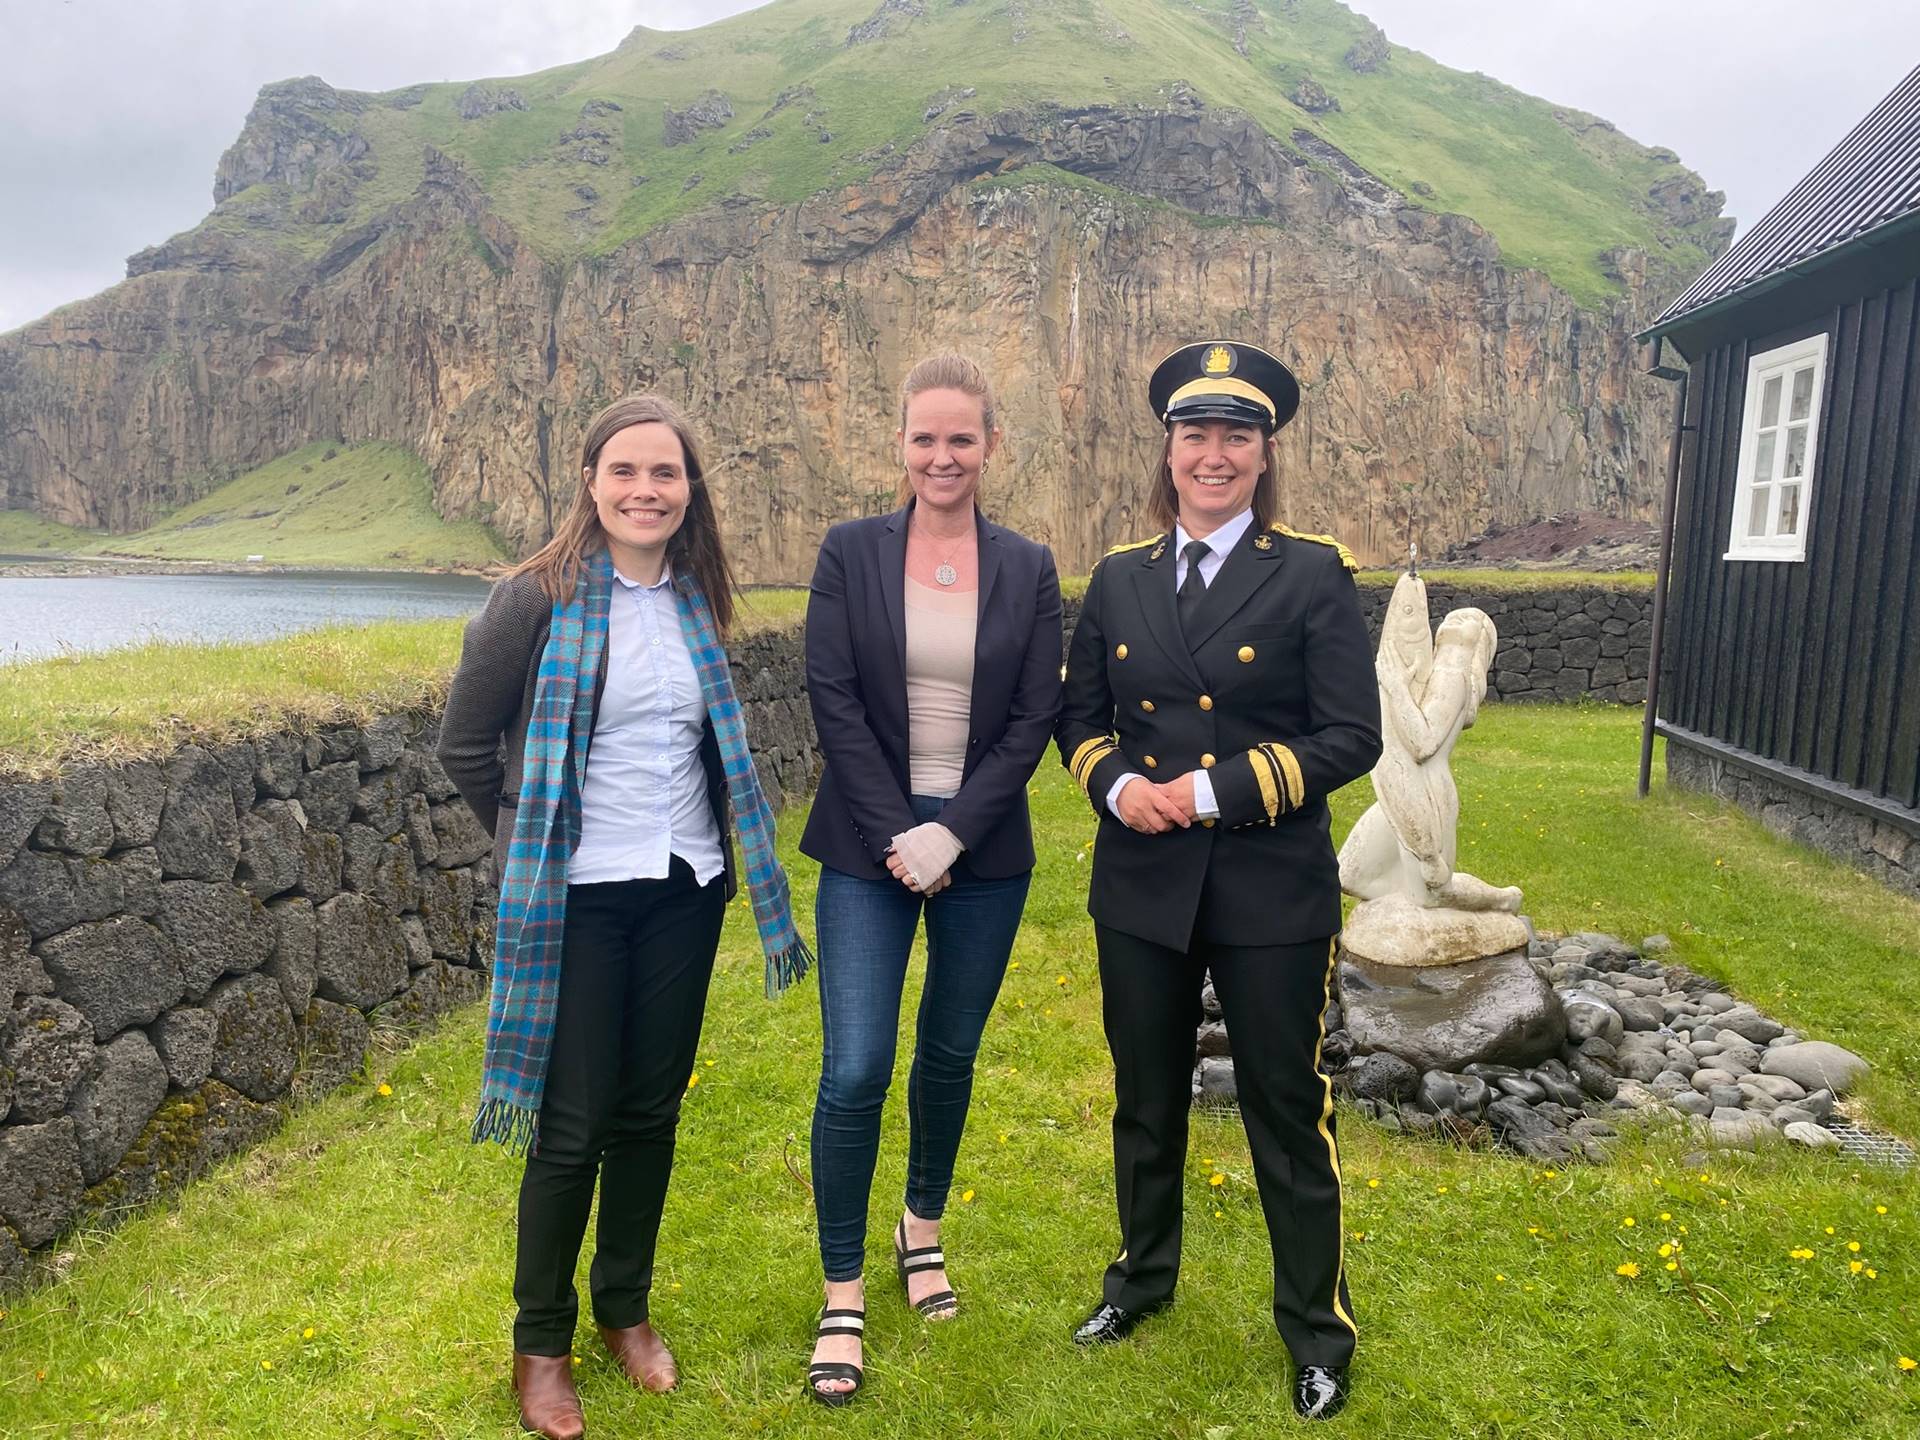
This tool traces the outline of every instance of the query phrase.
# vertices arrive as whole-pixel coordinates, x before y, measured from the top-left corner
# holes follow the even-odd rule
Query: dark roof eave
[[[1913,210],[1816,254],[1762,276],[1733,291],[1674,315],[1667,315],[1635,337],[1642,342],[1667,337],[1678,343],[1678,336],[1749,301],[1863,251],[1890,244],[1911,232],[1920,231],[1920,210]]]

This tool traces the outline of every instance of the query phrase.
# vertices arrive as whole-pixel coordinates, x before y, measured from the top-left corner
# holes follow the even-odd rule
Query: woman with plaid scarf
[[[799,977],[812,959],[793,928],[784,875],[773,857],[773,820],[758,785],[723,647],[734,588],[695,443],[686,420],[668,403],[644,394],[616,401],[591,422],[581,454],[582,487],[553,541],[501,581],[467,631],[437,750],[446,772],[495,839],[494,866],[501,890],[483,1086],[473,1135],[528,1155],[519,1200],[513,1376],[523,1428],[554,1440],[580,1436],[585,1424],[570,1370],[578,1303],[572,1280],[596,1188],[600,1207],[590,1297],[601,1337],[635,1386],[665,1392],[679,1381],[672,1354],[649,1322],[649,1292],[682,1095],[692,1070],[726,904],[738,888],[729,840],[736,825],[773,993]]]

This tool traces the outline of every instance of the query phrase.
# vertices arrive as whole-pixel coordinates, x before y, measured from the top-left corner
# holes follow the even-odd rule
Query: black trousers
[[[696,1060],[704,1007],[725,910],[723,880],[700,886],[686,862],[675,856],[668,878],[573,886],[568,889],[562,965],[552,1049],[536,1144],[521,1185],[515,1281],[514,1350],[535,1356],[570,1353],[579,1311],[573,1279],[598,1179],[600,1204],[590,1283],[593,1314],[600,1324],[622,1329],[647,1319],[656,1240],[671,1170],[680,1105]]]
[[[1117,1197],[1123,1249],[1104,1275],[1104,1299],[1129,1309],[1148,1309],[1173,1297],[1180,1259],[1183,1185],[1201,988],[1210,969],[1232,1044],[1238,1098],[1273,1252],[1275,1323],[1296,1364],[1346,1365],[1352,1359],[1356,1335],[1343,1269],[1340,1182],[1331,1087],[1319,1064],[1324,1014],[1332,978],[1333,948],[1330,940],[1266,947],[1235,947],[1196,941],[1187,954],[1096,924],[1105,1028],[1117,1075],[1113,1132]]]

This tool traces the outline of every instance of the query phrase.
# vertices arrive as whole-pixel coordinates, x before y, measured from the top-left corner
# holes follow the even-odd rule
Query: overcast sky
[[[760,0],[545,0],[540,6],[457,0],[0,0],[0,332],[122,279],[126,255],[194,225],[210,209],[213,172],[263,83],[311,72],[342,88],[381,90],[416,82],[518,74],[607,52],[636,24],[683,29],[756,7]],[[1392,39],[1461,69],[1484,71],[1523,90],[1605,116],[1642,143],[1667,145],[1729,198],[1728,211],[1750,224],[1920,59],[1920,4],[1907,0],[1456,0],[1358,0]]]

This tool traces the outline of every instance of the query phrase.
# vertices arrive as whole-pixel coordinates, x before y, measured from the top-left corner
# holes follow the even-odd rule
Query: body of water
[[[0,576],[0,664],[76,651],[109,650],[156,640],[191,642],[256,640],[332,624],[472,615],[482,607],[491,584],[487,580],[462,576],[320,572],[280,572],[255,575]]]

